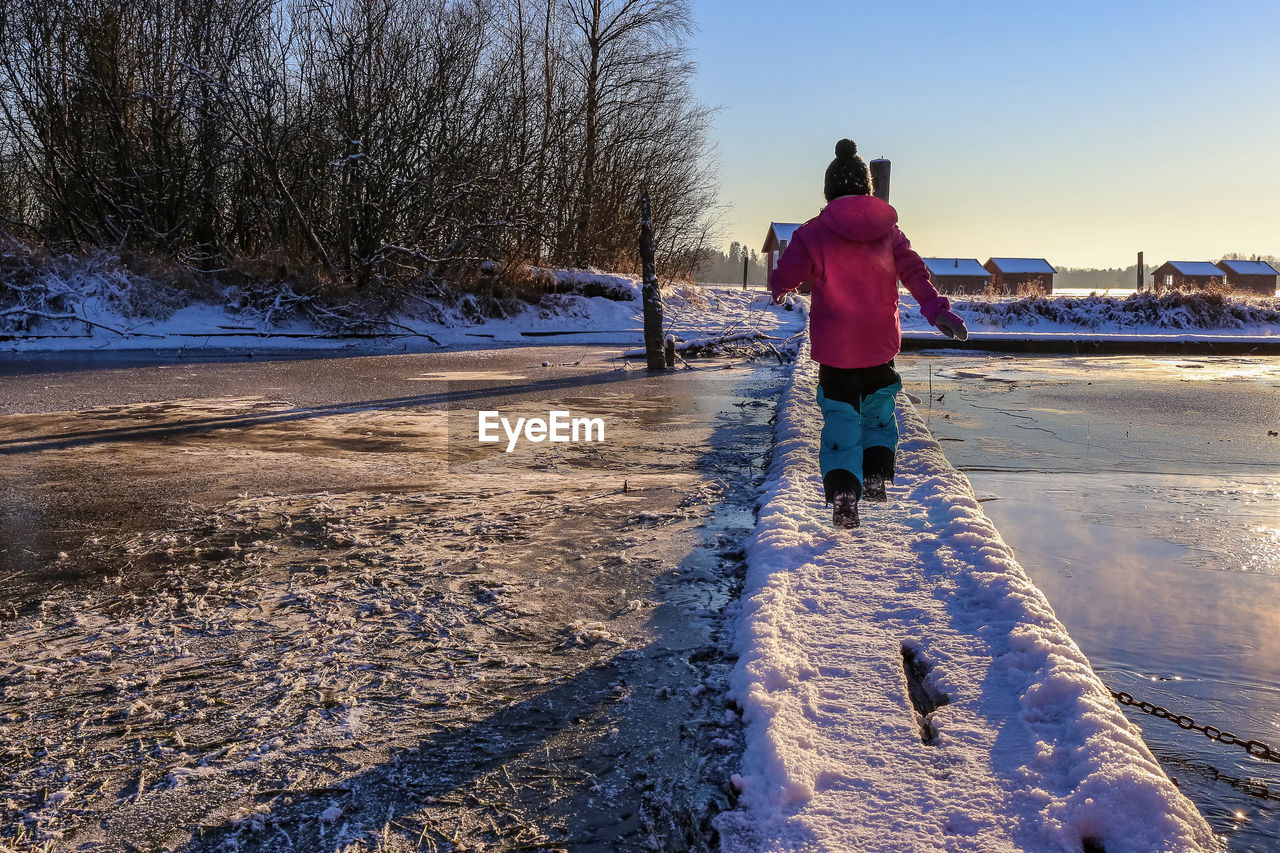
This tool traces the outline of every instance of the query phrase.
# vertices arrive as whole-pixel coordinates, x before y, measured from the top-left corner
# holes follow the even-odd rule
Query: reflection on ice
[[[949,460],[966,471],[987,513],[1108,686],[1244,737],[1280,744],[1280,566],[1280,437],[1280,358],[1029,357],[966,354],[958,356],[907,356],[898,365]],[[1273,851],[1280,832],[1280,802],[1251,795],[1227,780],[1257,780],[1280,792],[1280,765],[1251,758],[1239,748],[1217,744],[1160,719],[1130,711],[1149,746],[1234,852]]]
[[[1092,656],[1140,670],[1220,677],[1223,673],[1216,665],[1197,673],[1194,664],[1217,658],[1230,662],[1230,677],[1265,687],[1280,684],[1280,613],[1273,605],[1280,597],[1280,556],[1273,547],[1275,529],[1257,522],[1274,519],[1275,504],[1245,500],[1253,491],[1280,489],[1280,481],[1257,481],[1246,484],[1155,475],[1054,475],[1052,490],[1045,490],[1043,474],[971,472],[970,477],[978,491],[1001,497],[983,506],[1079,642],[1092,637]]]
[[[1076,381],[1086,374],[1104,376],[1109,380],[1136,380],[1149,381],[1280,380],[1280,361],[1274,358],[1241,356],[1235,357],[1116,356],[1112,357],[1084,356],[1072,358],[1029,358],[1025,356],[978,356],[947,357],[945,365],[936,369],[935,376],[944,379],[962,379],[1007,382],[1048,381]]]
[[[1187,562],[1198,567],[1217,570],[1257,572],[1280,577],[1279,529],[1267,525],[1280,519],[1280,481],[1273,480],[1257,482],[1215,481],[1202,478],[1152,478],[1171,482],[1131,483],[1129,490],[1147,499],[1146,506],[1165,507],[1170,511],[1155,513],[1149,532],[1188,549]]]
[[[1155,475],[1101,475],[970,472],[977,492],[999,496],[983,507],[1108,686],[1251,739],[1280,744],[1280,716],[1270,710],[1280,704],[1280,557],[1276,547],[1275,501],[1258,501],[1259,494],[1276,495],[1280,480],[1240,482]],[[1222,775],[1265,782],[1271,790],[1280,789],[1280,766],[1251,759],[1241,751],[1189,736],[1173,724],[1131,713],[1160,762],[1199,806],[1216,831],[1230,835],[1232,851],[1264,851],[1280,830],[1280,807],[1238,792],[1222,781]],[[1250,822],[1232,827],[1231,814],[1243,805],[1249,809]]]

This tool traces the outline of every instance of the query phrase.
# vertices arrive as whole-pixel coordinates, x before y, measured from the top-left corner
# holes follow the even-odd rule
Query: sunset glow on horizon
[[[760,250],[770,221],[804,222],[822,207],[822,175],[841,136],[856,140],[862,158],[887,157],[893,162],[891,203],[898,209],[902,226],[920,254],[945,257],[1040,256],[1060,267],[1125,267],[1143,250],[1149,266],[1168,260],[1219,260],[1225,253],[1280,255],[1280,6],[1263,2],[1227,3],[1213,9],[1191,2],[1067,3],[1063,4],[911,2],[897,4],[698,0],[694,58],[700,63],[699,96],[720,109],[714,131],[720,156],[721,200],[726,206],[724,237]]]

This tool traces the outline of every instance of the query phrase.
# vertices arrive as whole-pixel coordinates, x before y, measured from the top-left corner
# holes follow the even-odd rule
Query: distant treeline
[[[160,256],[193,270],[315,270],[318,284],[354,290],[404,284],[481,267],[483,260],[634,270],[641,189],[650,190],[664,272],[691,272],[708,233],[716,186],[708,155],[709,110],[694,100],[687,42],[693,23],[689,0],[96,0],[91,2],[0,0],[0,232],[59,251],[119,250]]]
[[[765,264],[757,252],[735,241],[730,245],[728,253],[715,249],[706,249],[701,252],[698,265],[694,275],[699,282],[742,285],[745,258],[746,261],[748,285],[763,285],[767,283]]]
[[[1057,271],[1053,278],[1054,289],[1093,289],[1102,290],[1116,288],[1137,289],[1137,264],[1123,268],[1081,268],[1055,267]],[[1152,266],[1147,264],[1148,277]]]
[[[1054,289],[1137,289],[1137,264],[1122,268],[1080,268],[1058,267],[1054,280]],[[1276,256],[1231,252],[1209,260],[1214,263],[1221,260],[1261,260],[1276,266],[1278,262]],[[1164,259],[1153,263],[1145,263],[1144,287],[1151,285],[1151,273]]]

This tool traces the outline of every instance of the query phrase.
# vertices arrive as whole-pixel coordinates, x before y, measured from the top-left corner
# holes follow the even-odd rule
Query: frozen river
[[[966,472],[989,515],[1109,687],[1240,736],[1280,747],[1280,436],[1280,382],[1280,358],[1087,358],[921,355],[899,360],[909,388],[924,400],[919,407],[952,463]],[[1280,764],[1250,758],[1239,746],[1226,746],[1129,707],[1127,711],[1159,759],[1235,851],[1273,851],[1280,847]]]
[[[782,372],[776,366],[718,361],[654,378],[599,347],[547,347],[412,355],[283,359],[35,359],[9,364],[0,411],[0,684],[0,850],[534,850],[704,849],[712,839],[706,824],[729,800],[742,729],[727,697],[729,619],[744,569],[740,542],[750,531]],[[533,417],[561,409],[607,422],[602,444],[522,446],[510,454],[475,440],[479,410]]]

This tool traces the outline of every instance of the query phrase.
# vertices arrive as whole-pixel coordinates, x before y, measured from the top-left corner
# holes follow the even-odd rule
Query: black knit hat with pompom
[[[864,161],[858,156],[855,143],[849,139],[841,139],[835,146],[835,158],[827,168],[824,181],[824,192],[827,202],[844,195],[869,195],[872,191],[869,170]]]

